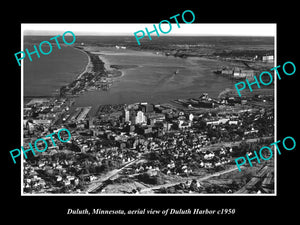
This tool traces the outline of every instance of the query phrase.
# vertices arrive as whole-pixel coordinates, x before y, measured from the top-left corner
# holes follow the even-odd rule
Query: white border
[[[21,62],[21,121],[21,142],[20,146],[23,146],[24,140],[23,142],[24,132],[23,122],[24,114],[23,116],[24,110],[24,64],[22,60]],[[24,167],[23,163],[23,159],[24,155],[22,153],[21,162],[21,196],[26,194],[23,193],[24,187],[23,189],[24,181],[24,174],[23,167]],[[24,44],[24,37],[23,33],[22,24],[21,25],[21,51],[25,50],[24,49],[23,42]]]
[[[228,197],[233,196],[273,196],[277,196],[277,152],[275,151],[274,164],[274,193],[268,194],[203,194],[112,194],[66,194],[62,193],[60,194],[40,193],[42,194],[34,193],[23,193],[24,178],[23,169],[23,159],[24,155],[22,153],[21,162],[21,196],[101,196],[105,197],[116,196],[129,196],[133,197],[138,196],[175,196],[179,197],[184,196],[224,196]],[[96,26],[103,26],[107,29],[117,29],[118,26],[126,26],[132,27],[133,24],[87,24],[83,23],[77,24],[63,24],[59,23],[47,24],[35,24],[21,23],[21,51],[25,50],[24,49],[24,30],[33,28],[33,30],[37,30],[42,27],[45,32],[45,25],[52,26],[54,25],[56,31],[61,30],[60,33],[69,30],[74,31],[70,29],[70,26],[79,25],[83,27],[89,26],[90,28],[94,30]],[[255,27],[260,25],[269,26],[273,25],[273,27],[268,30],[269,34],[268,36],[273,36],[274,38],[274,48],[275,54],[274,65],[277,66],[277,23],[263,23],[265,24],[257,23],[243,23],[235,24],[231,23],[221,24],[212,23],[210,24],[192,24],[194,25],[203,26],[232,26],[232,29],[235,30],[237,25],[245,27],[250,25]],[[23,144],[23,129],[24,95],[24,64],[22,60],[21,65],[21,147]],[[274,138],[277,142],[277,77],[274,73],[275,80],[274,89],[274,100],[275,104],[274,108],[275,132]],[[197,35],[208,36],[229,36],[224,34],[203,34],[205,33]],[[138,30],[145,25],[150,25],[148,24],[134,24],[136,28],[134,32]],[[252,35],[246,34],[241,33],[240,35],[230,35],[233,36],[266,36],[268,35]],[[53,36],[57,36],[57,31],[54,34],[52,30]],[[193,26],[193,31],[197,30]],[[111,35],[109,34],[101,34],[104,35]],[[227,33],[229,28],[227,27]],[[168,35],[172,35],[171,33]]]
[[[276,143],[277,139],[277,74],[275,70],[274,73],[275,80],[274,89],[274,103],[275,101],[274,110],[274,133],[275,131],[274,138]],[[277,179],[277,151],[275,151],[275,147],[274,146],[274,151],[275,155],[274,160],[274,193],[276,197],[277,195],[277,184],[278,186]],[[277,65],[277,22],[275,27],[276,31],[274,39],[274,52],[275,50],[274,59],[274,67],[278,66]]]

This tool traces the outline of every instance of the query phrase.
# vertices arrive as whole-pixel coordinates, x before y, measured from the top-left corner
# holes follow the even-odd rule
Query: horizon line
[[[211,37],[275,37],[275,35],[260,35],[254,34],[256,35],[244,34],[246,35],[240,34],[200,34],[163,34],[158,37],[156,36],[150,36],[153,38],[165,37],[172,36],[179,36],[177,37],[186,36],[193,36],[198,37],[202,36]],[[76,34],[76,37],[81,36],[108,36],[106,37],[113,36],[123,36],[134,37],[134,34]],[[47,33],[49,34],[23,34],[23,36],[51,36],[55,34],[51,34]]]

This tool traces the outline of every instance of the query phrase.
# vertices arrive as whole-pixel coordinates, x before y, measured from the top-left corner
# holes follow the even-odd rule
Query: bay
[[[76,106],[86,106],[88,105],[95,106],[103,104],[117,104],[141,102],[158,103],[163,103],[180,98],[187,98],[198,97],[204,92],[213,97],[217,97],[220,92],[227,88],[233,88],[234,82],[226,78],[216,75],[211,71],[219,67],[219,61],[197,57],[191,57],[186,59],[170,56],[158,55],[153,52],[146,52],[131,50],[117,50],[113,47],[95,48],[93,54],[99,54],[106,64],[124,66],[122,70],[124,75],[116,80],[108,91],[91,91],[79,96],[76,101]]]
[[[54,45],[52,51],[49,55],[44,55],[40,54],[40,58],[38,58],[36,54],[31,55],[32,61],[29,60],[27,55],[24,61],[24,96],[53,96],[61,86],[65,85],[71,82],[83,71],[88,62],[88,58],[86,54],[79,50],[72,47],[66,46],[61,46],[61,49],[59,49]],[[33,43],[24,43],[24,49],[28,48],[29,52],[34,52]],[[47,50],[44,44],[43,48],[45,52],[49,51]]]
[[[96,109],[99,105],[108,104],[118,104],[140,102],[159,103],[163,103],[180,98],[198,98],[203,92],[207,93],[212,97],[217,97],[220,92],[227,88],[234,89],[235,82],[222,76],[218,76],[211,71],[215,70],[226,63],[215,60],[198,57],[181,58],[157,54],[153,51],[145,50],[117,49],[114,45],[126,45],[131,46],[136,43],[128,37],[110,37],[78,36],[78,43],[86,43],[85,47],[90,46],[90,51],[99,55],[106,65],[117,65],[117,68],[122,68],[123,76],[116,79],[111,87],[108,91],[101,91],[97,90],[85,92],[76,98],[75,106],[92,106]],[[64,46],[59,50],[55,47],[50,55],[42,55],[38,59],[36,55],[32,55],[33,60],[31,63],[26,56],[24,70],[24,96],[47,96],[52,95],[62,86],[71,82],[84,70],[88,60],[86,54],[72,47],[68,47]],[[171,45],[184,45],[187,43],[194,44],[201,48],[232,49],[273,49],[274,43],[272,38],[234,37],[164,37],[156,40],[158,46]],[[25,42],[24,48],[30,46],[29,50],[33,50],[32,46],[50,38],[48,37],[36,37],[30,42]],[[153,40],[150,44],[156,43]]]

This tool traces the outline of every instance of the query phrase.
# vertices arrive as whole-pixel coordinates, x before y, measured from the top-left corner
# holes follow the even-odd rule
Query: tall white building
[[[192,122],[194,118],[193,114],[189,114],[189,121],[191,121]]]
[[[136,116],[135,119],[135,124],[139,124],[144,123],[146,122],[146,118],[143,112],[142,111],[138,111]]]
[[[125,122],[129,122],[130,120],[130,114],[129,110],[125,109],[124,112],[125,116],[124,114],[125,120]]]

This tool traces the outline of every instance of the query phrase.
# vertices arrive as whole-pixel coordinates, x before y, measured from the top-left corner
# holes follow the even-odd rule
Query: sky
[[[92,23],[88,24],[84,23],[76,24],[75,23],[67,24],[58,23],[54,24],[41,23],[37,24],[22,23],[21,28],[24,35],[55,35],[64,33],[66,31],[72,31],[76,36],[85,35],[134,35],[135,32],[141,30],[145,31],[146,26],[150,32],[154,29],[153,24],[135,24],[131,23],[123,24],[96,24]],[[173,29],[167,34],[163,34],[159,31],[160,35],[165,35],[208,36],[276,36],[276,23],[248,23],[222,24],[210,23],[202,24],[198,23],[186,24],[182,21],[179,29],[176,23],[171,23]],[[167,23],[163,23],[161,28],[165,31],[169,31],[169,26]],[[158,30],[158,23],[154,23],[157,28]]]

